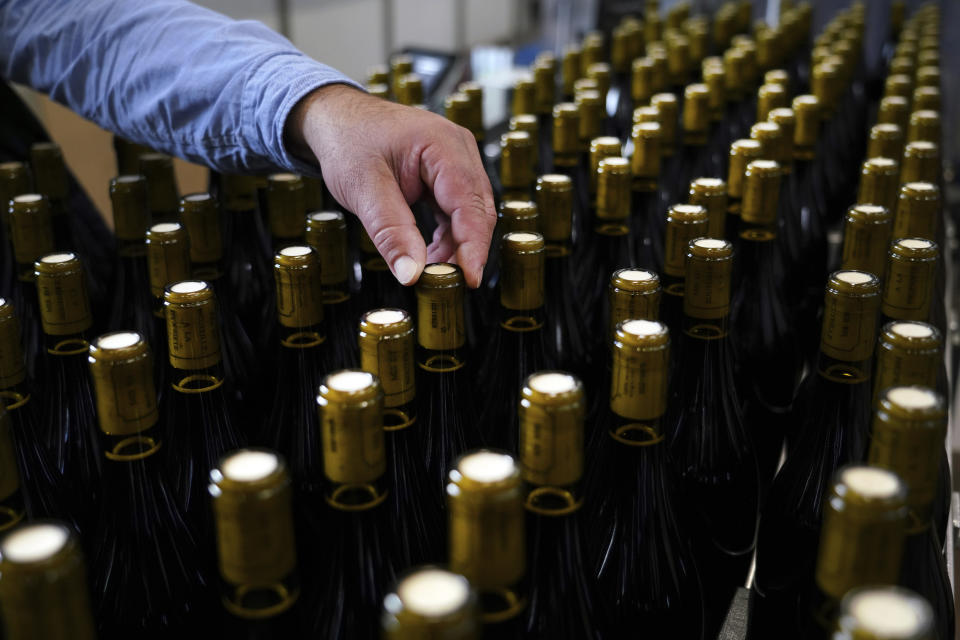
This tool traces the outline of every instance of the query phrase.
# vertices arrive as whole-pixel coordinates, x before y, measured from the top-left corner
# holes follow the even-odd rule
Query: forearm
[[[264,171],[276,168],[312,173],[311,165],[297,161],[284,145],[284,128],[294,105],[321,85],[349,81],[336,71],[306,57],[280,36],[257,22],[239,22],[181,0],[9,0],[0,4],[0,72],[9,79],[32,86],[98,124],[129,139],[226,171]]]

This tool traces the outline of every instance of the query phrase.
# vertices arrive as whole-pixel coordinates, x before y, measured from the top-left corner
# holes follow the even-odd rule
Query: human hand
[[[286,124],[286,136],[294,152],[306,158],[311,152],[319,163],[326,186],[341,205],[356,214],[396,278],[404,285],[415,283],[427,262],[455,262],[462,267],[468,285],[475,288],[480,284],[496,217],[492,191],[471,132],[437,115],[416,108],[399,105],[369,95],[345,85],[328,85],[305,96],[293,110]],[[425,246],[409,204],[431,194],[441,213],[430,247]]]

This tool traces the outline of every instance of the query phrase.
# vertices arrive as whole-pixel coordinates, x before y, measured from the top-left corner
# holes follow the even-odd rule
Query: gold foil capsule
[[[386,499],[386,491],[377,486],[386,469],[386,457],[383,427],[383,395],[378,379],[371,373],[355,369],[346,369],[327,375],[320,387],[317,398],[323,442],[324,474],[333,485],[328,492],[327,502],[335,508],[343,510],[359,510],[371,508]]]
[[[688,244],[692,240],[706,235],[708,227],[708,217],[707,210],[702,206],[691,204],[677,204],[671,206],[668,211],[665,230],[664,273],[675,278],[684,278]],[[676,293],[682,293],[682,283],[677,283],[680,291]],[[667,287],[667,293],[672,293],[671,285]]]
[[[366,85],[379,84],[389,84],[390,70],[385,64],[372,65],[367,71],[366,80]]]
[[[56,142],[38,142],[30,146],[30,163],[37,192],[44,194],[53,203],[65,201],[69,194],[69,186],[66,168],[61,148]]]
[[[885,469],[864,465],[850,465],[839,470],[824,503],[824,521],[818,553],[815,576],[817,586],[829,597],[839,599],[852,588],[861,584],[878,584],[897,582],[907,523],[907,487],[897,475]]]
[[[935,184],[939,183],[942,176],[938,144],[930,141],[915,141],[907,144],[904,148],[901,166],[901,183],[916,182],[927,182]]]
[[[897,238],[906,237],[917,237],[935,240],[940,214],[940,194],[937,186],[929,182],[905,182],[901,187],[896,214],[894,220],[893,237]]]
[[[190,258],[193,263],[214,263],[220,261],[223,257],[223,248],[219,208],[215,199],[208,193],[195,193],[184,196],[180,201],[180,219],[186,230],[189,238]]]
[[[899,185],[899,165],[895,160],[883,157],[875,157],[867,160],[863,163],[857,201],[858,204],[873,204],[881,206],[892,212],[896,210]]]
[[[522,387],[519,413],[520,435],[519,449],[523,480],[534,487],[527,499],[527,509],[547,515],[566,515],[580,507],[580,499],[575,488],[583,474],[585,399],[583,385],[574,375],[560,371],[541,371],[528,376]]]
[[[536,232],[538,228],[539,213],[537,205],[533,201],[521,200],[509,200],[501,202],[498,214],[498,225],[502,233],[518,231],[525,231]]]
[[[416,285],[417,307],[418,313],[417,336],[418,344],[425,349],[436,351],[452,351],[462,348],[465,343],[464,299],[464,280],[463,273],[459,266],[447,263],[434,263],[426,266]]]
[[[271,234],[274,238],[290,241],[302,238],[305,230],[306,196],[302,179],[298,176],[290,173],[278,173],[268,176],[266,195],[269,225]]]
[[[801,95],[793,99],[791,106],[796,119],[796,127],[794,131],[794,138],[795,152],[804,159],[812,158],[813,150],[819,137],[821,117],[820,112],[820,103],[816,96],[810,95]]]
[[[912,102],[914,110],[931,110],[939,112],[941,109],[941,94],[939,88],[935,87],[929,87],[919,86],[914,90]]]
[[[670,93],[660,93],[655,95],[651,99],[651,105],[656,107],[661,112],[662,143],[661,141],[664,156],[672,155],[674,149],[676,145],[677,137],[678,106],[676,96]]]
[[[660,124],[656,122],[643,122],[634,125],[632,131],[634,146],[634,151],[631,161],[631,172],[635,189],[643,182],[653,183],[653,186],[660,175],[662,154],[661,150],[662,132]]]
[[[640,421],[640,425],[625,425],[612,434],[619,443],[652,444],[662,438],[657,422],[666,410],[667,394],[667,375],[669,364],[670,338],[668,329],[664,324],[654,321],[630,319],[620,323],[615,329],[613,343],[613,365],[610,396],[610,408],[621,419]]]
[[[849,208],[845,216],[844,227],[844,238],[841,263],[843,269],[866,271],[882,278],[886,270],[887,252],[892,226],[892,216],[889,210],[882,206],[871,204],[859,204]]]
[[[654,65],[653,59],[647,56],[635,58],[631,65],[631,94],[634,104],[640,104],[648,101],[655,92],[653,83]]]
[[[31,265],[40,256],[53,251],[54,241],[51,210],[48,197],[38,194],[22,194],[13,196],[9,204],[8,224],[15,261],[21,265]],[[20,273],[20,279],[26,281],[32,280],[32,273]]]
[[[532,78],[526,77],[521,77],[514,84],[512,102],[512,113],[514,116],[522,114],[537,114],[536,91],[536,87]]]
[[[930,239],[909,237],[896,239],[890,246],[885,278],[881,308],[884,315],[901,320],[927,320],[930,315],[939,250],[937,244]]]
[[[903,74],[896,74],[887,76],[884,87],[884,96],[900,95],[908,100],[911,96],[914,86],[910,76]]]
[[[710,122],[709,90],[705,84],[690,84],[684,90],[684,102],[682,118],[684,144],[705,144]]]
[[[63,336],[82,333],[92,326],[92,315],[83,267],[78,256],[72,252],[48,253],[40,258],[34,263],[34,268],[41,319],[44,333],[53,336]],[[82,347],[85,352],[87,345],[84,341]]]
[[[758,89],[757,100],[757,111],[756,120],[759,122],[766,120],[769,113],[774,109],[780,108],[788,106],[788,96],[785,88],[780,84],[764,84]]]
[[[599,91],[585,90],[577,93],[575,100],[579,113],[579,127],[578,134],[581,148],[586,151],[590,140],[601,135],[603,130],[603,123],[605,119],[605,103]]]
[[[46,640],[95,640],[96,632],[88,592],[88,582],[80,543],[75,533],[65,525],[54,521],[37,521],[14,528],[0,542],[0,572],[3,576],[0,586],[0,607],[9,639],[42,638]]]
[[[876,350],[877,360],[875,388],[878,394],[883,390],[894,386],[913,385],[921,385],[933,388],[937,383],[938,373],[943,354],[943,338],[938,329],[928,323],[916,321],[892,321],[883,326]]]
[[[228,452],[211,471],[209,488],[216,534],[219,571],[224,583],[223,604],[228,611],[241,618],[273,616],[289,609],[299,597],[299,586],[294,578],[296,570],[296,553],[292,508],[292,488],[287,465],[280,455],[268,449],[248,448]]]
[[[172,158],[166,154],[150,152],[140,155],[139,160],[140,172],[146,179],[148,187],[149,206],[152,213],[173,214],[177,211],[178,196]]]
[[[581,63],[582,51],[579,46],[572,45],[565,48],[564,51],[561,66],[561,78],[563,95],[567,97],[572,97],[574,93],[574,84],[581,76]]]
[[[189,241],[186,230],[178,223],[155,223],[146,233],[147,256],[151,290],[155,298],[161,298],[167,285],[190,277],[191,269]]]
[[[896,386],[882,391],[874,414],[869,460],[870,464],[887,469],[899,475],[909,488],[907,501],[915,520],[914,529],[922,529],[929,525],[939,478],[939,465],[929,463],[943,456],[943,444],[947,430],[947,414],[944,398],[931,388],[923,386]]]
[[[384,640],[419,640],[425,638],[435,638],[447,640],[479,640],[481,633],[479,607],[476,593],[470,583],[464,576],[433,566],[421,566],[406,572],[399,577],[394,587],[384,598],[383,607],[382,627]]]
[[[710,120],[713,122],[718,122],[722,120],[724,116],[726,105],[725,73],[722,65],[705,65],[702,71],[703,83],[707,86],[708,92],[708,102],[710,114]]]
[[[170,364],[176,369],[187,370],[195,370],[204,369],[220,363],[221,353],[217,304],[212,287],[204,281],[186,280],[167,285],[164,292],[164,305],[166,321]]]
[[[780,143],[774,159],[778,161],[785,172],[788,173],[792,170],[792,166],[794,157],[794,144],[796,121],[795,115],[792,109],[788,108],[778,108],[770,111],[768,115],[769,121],[779,126],[782,133],[780,137]]]
[[[141,459],[159,450],[159,439],[128,438],[155,426],[159,419],[156,391],[154,384],[154,360],[148,344],[140,334],[126,331],[104,334],[94,340],[89,348],[89,364],[95,392],[98,421],[103,434],[125,438],[105,452],[108,459],[119,461]]]
[[[118,240],[125,241],[142,241],[150,222],[150,211],[148,206],[146,178],[139,175],[123,175],[112,179],[110,183],[110,197],[112,206],[114,226],[114,233]]]
[[[907,138],[907,142],[913,142],[921,140],[925,140],[939,143],[941,136],[941,127],[940,116],[937,111],[929,110],[915,110],[910,116]]]
[[[414,357],[414,325],[409,313],[400,309],[384,309],[371,310],[361,316],[359,327],[359,345],[362,369],[376,375],[380,382],[384,397],[384,405],[388,410],[403,406],[414,400],[416,392]],[[393,414],[391,418],[400,418],[398,425],[385,416],[391,430],[409,426],[413,421],[410,416]]]
[[[618,323],[631,319],[657,320],[659,315],[659,307],[661,291],[660,279],[655,272],[649,270],[629,268],[631,269],[620,269],[611,274],[609,289],[610,323],[608,328],[611,337]]]
[[[621,146],[619,138],[611,136],[601,136],[590,141],[589,150],[589,183],[591,193],[596,193],[598,171],[601,160],[611,157],[619,157],[621,154]]]
[[[867,153],[867,158],[884,157],[895,159],[899,158],[902,154],[904,143],[904,139],[903,132],[899,126],[891,124],[878,124],[870,129]]]
[[[881,99],[878,112],[877,123],[894,124],[898,126],[903,130],[906,130],[909,122],[910,108],[910,103],[908,99],[902,96],[888,96]]]
[[[320,258],[320,273],[321,283],[325,288],[336,285],[342,285],[348,280],[347,230],[344,215],[337,211],[310,212],[307,216],[306,239],[309,245],[316,251]],[[328,304],[342,301],[347,294],[324,291],[324,302]]]
[[[554,106],[553,113],[554,124],[552,138],[552,145],[555,158],[555,163],[559,166],[575,166],[577,162],[577,155],[580,149],[580,115],[579,108],[573,103],[561,103]]]
[[[745,183],[741,216],[743,222],[755,225],[770,227],[776,224],[781,172],[779,163],[769,160],[754,160],[748,164],[744,176]]]
[[[277,317],[281,326],[292,329],[308,329],[320,324],[324,318],[320,257],[309,245],[290,245],[279,250],[274,257],[273,271],[276,290]],[[284,346],[301,347],[315,346],[325,339],[314,331],[300,331],[283,339]]]
[[[501,135],[500,145],[501,151],[501,181],[505,189],[528,190],[534,181],[533,166],[533,140],[529,133],[522,131],[510,131]]]
[[[478,141],[482,141],[484,137],[483,102],[483,89],[480,84],[473,82],[464,82],[459,85],[458,91],[466,95],[470,101],[469,120],[469,124],[468,128],[473,132],[475,137]]]
[[[744,195],[745,178],[747,167],[753,160],[761,159],[763,148],[759,141],[752,139],[741,139],[733,142],[730,147],[727,184],[729,197],[737,199],[742,199]]]
[[[689,242],[686,249],[686,257],[684,299],[684,313],[687,317],[707,320],[716,320],[729,315],[733,250],[732,244],[725,240],[716,238],[697,238]],[[687,329],[700,334],[704,332],[712,333],[719,329],[713,325],[698,326]]]
[[[424,92],[423,79],[417,73],[407,73],[400,77],[397,84],[397,88],[399,92],[397,96],[397,101],[402,104],[410,106],[418,105],[424,103]]]
[[[776,161],[782,150],[782,143],[785,133],[777,123],[766,121],[762,121],[754,124],[750,130],[751,138],[760,142],[763,149],[762,158],[766,160],[772,160]]]
[[[400,79],[405,75],[413,72],[413,59],[409,55],[403,54],[396,54],[390,60],[390,68],[391,90],[395,98],[399,98],[401,93],[400,84]]]
[[[838,616],[836,637],[840,640],[859,638],[875,638],[889,630],[892,621],[896,621],[899,637],[920,640],[927,640],[935,637],[933,611],[925,598],[905,588],[890,586],[870,586],[851,590],[842,599]]]
[[[713,238],[722,238],[724,234],[728,200],[726,183],[718,178],[709,178],[701,177],[693,180],[690,185],[689,194],[689,203],[702,206],[707,211],[708,219],[707,236]]]
[[[546,244],[547,257],[565,255],[570,251],[566,246],[570,241],[572,229],[573,187],[571,177],[560,174],[548,174],[538,177],[535,188],[537,208],[539,212],[539,225]]]
[[[487,623],[507,620],[517,615],[525,606],[524,598],[516,589],[526,572],[526,545],[523,483],[520,468],[515,459],[508,454],[490,450],[476,450],[460,456],[450,473],[446,489],[449,518],[449,562],[451,570],[464,576],[480,591],[496,602],[485,607],[482,619]]]
[[[597,209],[596,213],[597,221],[596,232],[612,235],[623,235],[629,231],[628,222],[630,213],[631,189],[631,173],[630,164],[627,159],[618,157],[603,158],[599,163],[598,170]]]
[[[471,118],[472,116],[471,111],[472,107],[470,98],[464,93],[457,92],[447,96],[444,102],[445,113],[445,117],[452,122],[469,130],[472,124]]]
[[[859,363],[871,357],[875,343],[876,329],[876,317],[880,301],[880,284],[878,276],[862,271],[841,270],[833,273],[827,282],[820,351],[831,358],[850,363]],[[838,374],[857,375],[847,367]],[[834,375],[834,371],[826,371],[825,375]]]
[[[544,295],[544,240],[542,234],[530,232],[509,232],[503,236],[501,254],[503,272],[500,293],[501,305],[507,309],[517,311],[531,311],[542,307]],[[530,323],[524,323],[521,329],[529,330],[538,326],[529,326]]]

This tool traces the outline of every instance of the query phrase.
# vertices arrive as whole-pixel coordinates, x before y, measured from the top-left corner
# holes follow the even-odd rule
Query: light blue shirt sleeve
[[[135,142],[227,172],[266,172],[278,168],[316,176],[319,167],[297,160],[284,145],[284,125],[294,105],[312,90],[333,83],[356,84],[334,69],[308,58],[287,40],[259,22],[234,20],[184,0],[0,0],[0,72],[6,79],[31,86],[97,124]]]

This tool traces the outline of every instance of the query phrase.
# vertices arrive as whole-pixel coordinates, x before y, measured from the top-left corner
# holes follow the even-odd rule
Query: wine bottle
[[[739,233],[745,186],[745,175],[747,167],[753,160],[760,158],[763,150],[761,143],[753,139],[739,139],[730,144],[727,179],[728,191],[728,208],[725,227],[725,237],[735,243]]]
[[[326,482],[324,515],[315,534],[323,540],[324,557],[309,565],[321,567],[319,598],[307,609],[314,612],[313,633],[315,637],[331,638],[344,637],[372,640],[378,633],[378,612],[386,587],[394,578],[397,557],[392,536],[388,535],[390,524],[388,507],[384,504],[390,494],[383,426],[383,393],[376,377],[368,372],[357,370],[342,370],[328,375],[320,386],[317,398],[322,435],[324,467]]]
[[[545,329],[553,351],[558,355],[558,364],[566,370],[584,373],[592,367],[594,351],[589,339],[586,318],[576,302],[579,298],[574,260],[571,255],[572,214],[574,197],[572,180],[567,176],[559,174],[546,174],[537,178],[536,189],[536,198],[539,220],[545,243],[545,297],[544,301]]]
[[[742,397],[745,423],[756,448],[762,483],[766,486],[772,478],[781,455],[783,431],[773,426],[784,422],[784,416],[790,412],[803,368],[803,356],[800,350],[799,338],[785,298],[783,254],[777,240],[777,205],[780,179],[779,164],[769,160],[755,160],[747,166],[744,179],[744,197],[739,230],[738,261],[735,267],[730,317],[732,341],[738,357],[737,382]]]
[[[596,215],[588,234],[588,247],[583,259],[586,264],[581,276],[580,290],[586,312],[588,326],[594,325],[601,317],[600,304],[610,273],[616,269],[636,266],[637,258],[632,245],[630,232],[631,178],[630,163],[625,157],[607,157],[598,162],[598,185],[596,201]]]
[[[838,617],[841,598],[852,589],[877,584],[896,584],[903,557],[908,515],[907,502],[907,486],[901,477],[887,468],[867,465],[849,465],[838,471],[824,500],[824,519],[815,568],[807,591],[801,599],[799,618],[800,637],[813,640],[829,638]]]
[[[666,326],[656,321],[628,320],[618,324],[612,343],[613,358],[610,391],[603,413],[592,424],[601,439],[600,449],[587,470],[585,495],[596,497],[584,510],[587,543],[596,583],[599,615],[613,630],[640,629],[655,637],[678,633],[686,638],[705,638],[703,602],[699,579],[675,503],[678,483],[670,465],[662,420],[667,408],[670,337]]]
[[[205,610],[206,581],[195,536],[177,508],[175,497],[163,476],[159,453],[164,443],[159,423],[159,411],[153,381],[153,355],[144,337],[136,332],[106,333],[93,341],[89,349],[89,368],[94,387],[99,430],[98,455],[102,455],[103,479],[99,491],[102,496],[92,537],[92,565],[96,612],[101,637],[126,637],[155,633],[182,633],[197,626]]]
[[[886,123],[898,125],[903,131],[907,128],[909,121],[911,103],[909,99],[902,96],[894,95],[883,97],[879,103],[877,117],[877,124]],[[897,157],[892,159],[898,161]]]
[[[322,488],[322,463],[320,435],[315,406],[315,393],[324,375],[331,370],[331,347],[326,331],[321,284],[321,259],[315,250],[303,245],[291,245],[278,251],[273,259],[276,295],[276,317],[272,349],[278,352],[273,372],[269,404],[263,407],[265,421],[256,438],[282,454],[287,461],[295,490],[301,496],[319,495]]]
[[[418,640],[424,638],[439,638],[445,640],[478,640],[482,637],[477,595],[469,581],[464,576],[430,565],[414,568],[402,574],[384,599],[381,617],[382,637],[386,640]]]
[[[158,326],[154,333],[158,338],[154,349],[155,359],[155,379],[159,403],[163,405],[163,399],[167,390],[168,356],[168,340],[163,308],[165,286],[191,277],[191,268],[188,236],[186,230],[178,223],[156,223],[146,231],[145,240],[151,293],[153,297],[153,313],[155,322]]]
[[[600,136],[590,141],[588,157],[589,167],[589,178],[591,223],[595,225],[596,207],[596,199],[600,162],[607,158],[622,156],[620,139],[612,136]]]
[[[943,394],[948,388],[943,357],[943,342],[942,333],[934,326],[924,322],[912,321],[893,321],[885,323],[881,330],[876,351],[876,366],[874,388],[874,405],[883,390],[896,386],[920,385],[932,388]]]
[[[480,408],[479,424],[484,431],[483,440],[486,444],[512,449],[516,446],[518,431],[516,409],[520,387],[526,376],[535,371],[551,367],[555,357],[543,328],[544,280],[544,240],[542,234],[530,232],[512,232],[504,235],[502,239],[499,325],[492,330],[485,358],[477,373],[479,384],[490,394],[490,401]]]
[[[435,263],[426,266],[416,286],[418,307],[417,336],[417,413],[420,426],[417,432],[421,438],[420,447],[432,485],[444,487],[447,472],[458,455],[480,440],[471,385],[475,371],[470,361],[466,341],[464,298],[465,281],[461,268],[455,264]]]
[[[376,375],[380,381],[384,396],[383,425],[392,490],[388,505],[391,521],[397,524],[396,543],[400,566],[410,566],[428,561],[441,561],[445,546],[442,541],[443,521],[442,516],[443,502],[442,487],[423,464],[420,446],[424,438],[417,433],[423,428],[417,419],[417,392],[414,350],[414,324],[409,314],[403,310],[383,308],[367,312],[361,318],[359,328],[359,342],[362,369]]]
[[[33,265],[35,260],[54,250],[54,239],[51,215],[48,198],[40,194],[22,194],[13,197],[9,204],[9,225],[16,271],[16,283],[10,294],[10,302],[20,318],[20,326],[23,333],[22,342],[27,370],[32,378],[39,380],[43,372],[38,366],[41,352],[42,337],[39,304],[36,291]]]
[[[176,221],[179,195],[172,159],[168,154],[149,152],[139,155],[139,173],[146,179],[150,213],[154,222],[171,222]]]
[[[50,206],[55,242],[55,248],[74,251],[81,255],[89,269],[89,283],[91,298],[98,306],[105,304],[108,297],[107,284],[110,280],[110,260],[111,234],[103,218],[69,174],[59,145],[52,142],[37,142],[30,147],[30,162],[36,193],[47,196]]]
[[[710,238],[725,239],[725,226],[728,207],[728,201],[727,184],[721,178],[699,177],[691,181],[689,191],[689,204],[702,206],[707,214],[707,230],[703,235]]]
[[[927,141],[938,143],[941,139],[941,124],[939,112],[936,110],[916,109],[910,114],[906,140],[909,143],[920,141]]]
[[[527,75],[518,78],[514,83],[511,104],[511,111],[512,117],[517,117],[523,115],[533,115],[537,113],[536,88],[534,78]]]
[[[532,66],[534,86],[535,109],[532,113],[536,114],[539,126],[544,135],[538,140],[535,136],[536,145],[534,155],[541,157],[548,154],[552,136],[552,109],[557,100],[556,82],[557,70],[557,61],[552,51],[542,51],[537,55]]]
[[[665,216],[661,215],[659,191],[659,178],[663,171],[661,162],[662,158],[661,147],[662,129],[658,122],[642,122],[634,125],[632,133],[633,139],[633,154],[631,158],[631,239],[636,252],[638,265],[656,271],[663,262],[663,244]]]
[[[238,448],[242,439],[226,396],[231,382],[225,375],[222,360],[217,303],[212,287],[204,281],[185,280],[167,285],[164,292],[164,306],[168,343],[168,380],[170,384],[164,412],[165,433],[164,464],[180,507],[202,536],[211,526],[205,504],[203,478],[204,471],[214,467],[224,452]]]
[[[62,476],[61,501],[69,507],[82,536],[89,536],[94,517],[93,506],[99,503],[101,462],[97,445],[97,426],[91,377],[86,362],[88,346],[87,335],[93,320],[83,267],[77,255],[71,252],[45,254],[34,263],[34,271],[45,343],[44,368],[44,401],[40,422],[40,430],[52,462]]]
[[[0,246],[3,250],[0,260],[0,295],[10,297],[17,281],[17,272],[12,245],[11,233],[9,223],[9,209],[11,200],[16,196],[30,192],[30,174],[27,165],[22,162],[13,161],[0,163]]]
[[[679,112],[679,104],[676,96],[671,93],[657,93],[651,98],[650,105],[658,110],[661,133],[660,149],[662,161],[659,212],[664,215],[668,207],[678,201],[680,190],[685,190],[687,185],[681,185],[675,178],[678,168],[677,148]]]
[[[146,179],[141,175],[123,175],[111,180],[110,194],[113,210],[116,250],[114,273],[111,289],[113,295],[109,316],[108,327],[115,330],[124,329],[134,330],[144,337],[151,346],[158,343],[158,327],[153,312],[153,301],[150,294],[147,249],[144,241],[146,232],[150,226],[150,212],[148,207]]]
[[[874,274],[882,281],[886,273],[887,251],[890,242],[892,223],[892,216],[889,210],[879,205],[867,204],[858,204],[848,209],[844,222],[844,236],[841,263],[841,269],[859,270]]]
[[[64,518],[68,515],[60,501],[60,476],[46,448],[39,426],[38,410],[30,379],[26,367],[20,336],[20,325],[13,304],[0,297],[0,398],[10,422],[10,435],[19,473],[19,483],[26,514],[32,518],[57,517]]]
[[[836,629],[830,639],[835,640],[932,640],[936,637],[930,605],[922,597],[907,589],[891,586],[870,586],[851,590],[841,601]]]
[[[949,474],[944,478],[939,465],[929,464],[931,460],[944,458],[943,445],[946,434],[946,408],[944,397],[928,386],[895,386],[882,391],[874,416],[869,457],[870,462],[901,475],[908,487],[907,503],[910,513],[899,584],[914,590],[925,598],[933,608],[936,628],[940,637],[949,637],[954,627],[954,605],[951,583],[943,555],[939,524],[934,518],[939,508],[933,507],[943,493],[938,484],[949,480]]]
[[[42,521],[21,526],[8,533],[0,542],[0,612],[6,637],[10,640],[26,640],[36,638],[55,640],[93,640],[97,638],[89,598],[86,573],[80,542],[69,527],[56,521]]]
[[[727,106],[727,100],[725,82],[725,74],[722,61],[719,57],[704,57],[701,63],[701,72],[703,84],[707,86],[710,127],[710,133],[708,139],[706,151],[709,157],[709,163],[713,170],[712,175],[725,176],[727,172],[727,161],[726,156],[731,141],[728,137],[728,130],[724,122]]]
[[[900,112],[901,124],[902,128],[908,126],[909,110],[910,105],[916,110],[931,110],[939,112],[942,106],[941,95],[939,87],[931,86],[919,86],[914,89],[911,102],[909,102],[897,96],[896,98],[903,100],[903,105]]]
[[[574,101],[579,113],[579,129],[578,134],[581,153],[586,154],[589,148],[590,141],[605,134],[606,126],[605,95],[601,81],[609,82],[608,73],[605,80],[602,74],[594,74],[594,77],[588,76],[595,88],[584,88],[576,91]],[[600,68],[606,68],[605,64]]]
[[[673,390],[666,422],[670,425],[669,445],[675,467],[682,481],[688,521],[692,532],[694,557],[704,584],[704,601],[708,618],[708,629],[718,630],[728,610],[736,587],[744,585],[756,539],[760,494],[759,470],[753,443],[745,428],[734,373],[734,355],[729,335],[730,288],[733,254],[732,244],[722,239],[700,237],[687,242],[681,337],[678,345],[677,372],[681,377]]]
[[[226,268],[226,283],[231,299],[249,335],[261,335],[260,319],[264,300],[274,295],[269,261],[270,245],[258,204],[256,181],[254,177],[223,174],[221,178],[220,197],[223,207],[223,232]]]
[[[757,548],[755,588],[762,598],[758,605],[758,618],[765,620],[775,620],[794,611],[805,568],[813,566],[822,517],[823,501],[834,473],[840,466],[865,459],[869,434],[871,386],[871,360],[876,338],[876,317],[879,304],[879,281],[874,275],[858,271],[836,271],[826,285],[820,349],[815,370],[805,379],[791,413],[787,454],[769,492],[761,518]]]
[[[527,550],[530,583],[529,604],[524,615],[524,638],[601,638],[603,625],[594,603],[595,596],[584,556],[583,538],[578,518],[583,502],[582,486],[585,401],[583,385],[576,377],[567,373],[546,371],[533,374],[527,378],[521,392],[519,453],[523,479],[527,488],[525,503],[528,535]]]
[[[449,565],[451,570],[466,577],[478,592],[484,638],[524,638],[523,612],[527,605],[525,586],[526,562],[526,543],[523,487],[520,466],[511,455],[493,450],[481,449],[468,452],[456,460],[449,473],[449,481],[446,487],[448,515]]]
[[[319,255],[323,302],[323,312],[328,339],[329,367],[331,371],[351,366],[358,362],[358,354],[354,331],[354,302],[350,292],[350,276],[347,243],[347,227],[344,215],[337,211],[311,212],[307,217],[306,241]]]
[[[267,212],[270,233],[274,249],[302,240],[305,231],[306,197],[304,184],[300,176],[289,173],[276,173],[268,176],[266,192]]]
[[[513,200],[530,200],[532,196],[532,188],[534,180],[534,141],[531,135],[525,131],[510,131],[501,135],[500,144],[500,184],[501,188],[498,199],[501,204]]]
[[[889,247],[881,308],[884,320],[908,320],[927,321],[943,331],[946,322],[944,306],[934,287],[939,259],[939,248],[935,242],[921,237],[908,237],[895,240]]]
[[[302,631],[299,606],[300,594],[293,516],[293,493],[291,477],[283,457],[271,450],[250,448],[228,452],[210,472],[208,486],[215,524],[221,600],[223,612],[222,633],[249,639],[288,637],[297,637]]]
[[[907,144],[903,149],[903,154],[901,162],[901,183],[916,182],[928,182],[938,186],[942,183],[939,147],[936,143],[928,141],[915,141]]]
[[[578,43],[572,43],[564,48],[561,64],[561,93],[565,101],[572,100],[574,93],[574,83],[582,77],[582,49]]]
[[[660,316],[663,323],[675,333],[679,332],[683,312],[684,282],[688,244],[692,239],[708,236],[708,215],[706,209],[698,205],[688,204],[677,204],[670,207],[667,216],[664,245],[665,249],[663,272],[664,296],[661,301]]]
[[[4,405],[0,405],[0,533],[7,531],[22,521],[26,516],[26,509],[24,495],[21,489],[21,483],[16,451],[12,437],[11,418]]]

